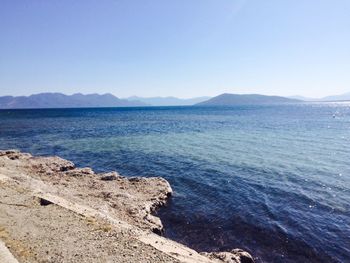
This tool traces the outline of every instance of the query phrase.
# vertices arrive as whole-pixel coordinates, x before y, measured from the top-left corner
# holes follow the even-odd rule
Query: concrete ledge
[[[13,263],[18,263],[17,259],[15,258],[3,242],[0,239],[0,262]]]

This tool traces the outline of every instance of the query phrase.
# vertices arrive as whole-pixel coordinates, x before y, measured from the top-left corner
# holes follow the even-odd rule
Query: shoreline
[[[163,228],[162,222],[154,213],[157,209],[165,204],[172,193],[171,185],[164,179],[159,177],[144,178],[140,177],[123,177],[116,172],[96,173],[91,168],[78,168],[71,162],[55,156],[51,157],[35,157],[27,153],[22,153],[16,150],[0,151],[0,196],[2,201],[0,205],[0,239],[19,262],[64,262],[71,261],[73,256],[75,262],[97,262],[92,259],[98,255],[98,262],[105,262],[110,260],[114,262],[228,262],[239,263],[254,262],[253,258],[245,251],[238,249],[234,249],[229,252],[199,253],[181,244],[161,236]],[[79,246],[68,246],[69,241]],[[61,241],[68,239],[67,244]],[[27,216],[32,213],[32,217]]]

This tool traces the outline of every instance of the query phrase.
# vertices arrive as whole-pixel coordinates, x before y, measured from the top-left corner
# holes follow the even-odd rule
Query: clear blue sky
[[[25,95],[47,91],[71,94],[75,92],[90,93],[112,93],[120,97],[135,95],[143,96],[172,95],[180,97],[189,97],[205,95],[213,96],[224,92],[239,93],[254,93],[284,95],[301,95],[318,97],[350,91],[350,0],[157,0],[69,0],[30,0],[0,0],[0,95]]]

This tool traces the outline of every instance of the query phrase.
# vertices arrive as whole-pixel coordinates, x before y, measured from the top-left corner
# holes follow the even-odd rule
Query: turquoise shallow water
[[[99,171],[116,170],[127,176],[162,176],[171,182],[175,193],[167,206],[158,212],[165,226],[165,235],[199,250],[225,250],[238,247],[248,250],[256,257],[258,262],[350,262],[350,103],[317,104],[258,106],[242,106],[219,108],[211,107],[166,107],[132,108],[19,110],[0,110],[0,149],[16,148],[36,154],[50,155],[55,154],[73,161],[80,166],[90,166]]]

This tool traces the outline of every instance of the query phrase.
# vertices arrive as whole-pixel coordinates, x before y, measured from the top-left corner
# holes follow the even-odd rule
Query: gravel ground
[[[57,205],[51,204],[45,206],[40,204],[39,198],[35,198],[29,193],[15,185],[11,185],[2,183],[0,189],[0,237],[6,244],[9,249],[20,262],[151,262],[179,262],[157,250],[134,239],[130,233],[117,231],[108,223],[78,215]]]

